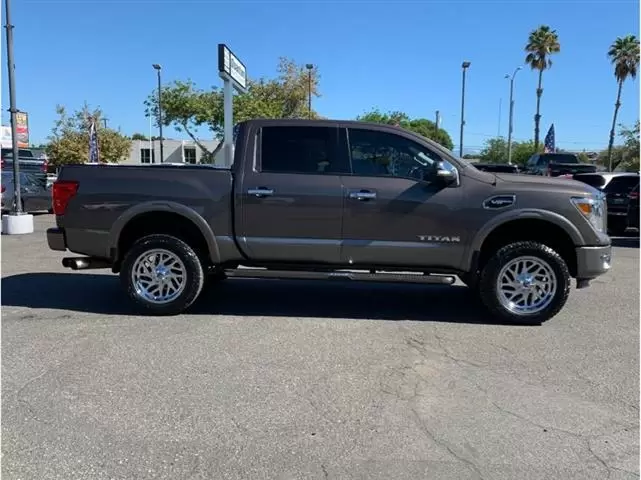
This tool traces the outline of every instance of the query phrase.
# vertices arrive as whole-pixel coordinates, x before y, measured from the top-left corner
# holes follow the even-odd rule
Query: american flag
[[[556,149],[555,148],[555,137],[554,124],[552,124],[549,129],[546,135],[544,142],[544,153],[555,153]]]
[[[89,135],[89,163],[99,163],[99,152],[97,131],[95,119],[93,116],[90,120]]]

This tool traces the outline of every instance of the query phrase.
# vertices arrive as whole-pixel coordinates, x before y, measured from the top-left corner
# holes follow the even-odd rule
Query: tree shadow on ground
[[[246,279],[229,279],[222,282],[206,285],[198,301],[188,310],[187,315],[270,316],[335,318],[346,319],[399,320],[497,324],[501,323],[491,318],[465,286],[429,286],[406,284],[388,284],[333,281]],[[9,276],[2,279],[2,306],[14,306],[38,309],[52,309],[108,315],[136,315],[136,311],[121,287],[117,275],[78,273],[31,273]]]

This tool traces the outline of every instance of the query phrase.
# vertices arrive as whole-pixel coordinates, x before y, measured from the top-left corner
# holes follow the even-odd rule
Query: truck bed
[[[202,217],[218,236],[232,238],[232,173],[229,169],[211,166],[192,165],[178,166],[156,165],[135,166],[95,165],[70,165],[62,167],[57,181],[78,181],[77,194],[71,199],[63,217],[57,217],[57,223],[67,231],[68,248],[73,252],[109,259],[113,246],[112,239],[114,227],[125,222],[152,204],[162,211],[164,206],[169,211],[190,209]]]

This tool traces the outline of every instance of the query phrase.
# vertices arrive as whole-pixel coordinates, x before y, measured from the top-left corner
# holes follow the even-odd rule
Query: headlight
[[[605,201],[603,195],[599,194],[596,198],[590,197],[572,197],[571,200],[574,205],[585,217],[598,232],[605,232]]]

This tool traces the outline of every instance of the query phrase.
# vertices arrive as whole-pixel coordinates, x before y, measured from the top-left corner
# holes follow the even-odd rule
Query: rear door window
[[[321,126],[268,126],[261,129],[261,137],[260,168],[261,172],[282,173],[317,174],[342,174],[350,172],[348,166],[337,157],[336,150],[337,129]]]

